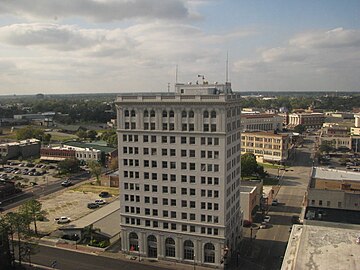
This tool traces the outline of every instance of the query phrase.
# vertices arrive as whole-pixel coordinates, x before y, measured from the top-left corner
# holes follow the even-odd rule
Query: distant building
[[[273,132],[243,132],[241,135],[241,154],[249,153],[253,153],[256,157],[258,162],[272,162],[283,163],[289,158],[290,142],[291,142],[289,134],[277,134]]]
[[[100,161],[101,159],[101,151],[96,149],[90,148],[86,148],[70,146],[63,146],[59,147],[46,147],[41,149],[41,159],[44,160],[48,160],[59,161],[70,158],[75,158],[81,161],[86,162],[92,160],[96,161]]]
[[[17,142],[6,143],[0,144],[0,156],[6,159],[10,159],[19,157],[26,158],[39,156],[40,152],[40,141],[36,139],[27,139],[29,140],[24,140]]]
[[[283,129],[283,117],[275,114],[250,114],[246,113],[241,115],[241,131],[273,131],[277,130],[278,131],[282,131]]]
[[[305,113],[293,113],[289,114],[289,117],[288,128],[293,128],[299,125],[303,125],[307,128],[321,128],[322,124],[324,123],[325,117],[323,113],[307,113],[303,112]]]
[[[360,211],[360,173],[356,172],[314,167],[312,171],[310,181],[307,192],[307,206],[324,208],[328,208],[348,210],[355,210]]]

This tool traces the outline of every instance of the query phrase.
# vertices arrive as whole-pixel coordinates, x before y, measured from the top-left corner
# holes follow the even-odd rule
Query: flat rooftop
[[[356,225],[348,225],[333,223],[334,227],[311,225],[294,225],[291,233],[281,269],[286,270],[294,269],[299,270],[307,270],[311,269],[322,270],[348,270],[359,269],[360,259],[360,245],[356,243],[356,239],[360,236],[360,226]]]
[[[360,181],[360,173],[351,171],[341,170],[332,169],[320,167],[314,167],[312,171],[312,178],[330,180],[345,180]]]

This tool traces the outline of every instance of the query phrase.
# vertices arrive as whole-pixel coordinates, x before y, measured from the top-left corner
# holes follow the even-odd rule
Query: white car
[[[58,224],[62,224],[69,223],[71,221],[69,217],[63,216],[62,217],[58,217],[54,219]]]
[[[106,201],[102,199],[99,199],[95,200],[95,203],[99,205],[103,205],[106,204]]]
[[[264,218],[264,222],[265,222],[269,223],[271,218],[270,216],[265,216]]]

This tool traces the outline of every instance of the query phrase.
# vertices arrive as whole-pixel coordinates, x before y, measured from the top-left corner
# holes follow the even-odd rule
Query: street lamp
[[[75,246],[77,250],[77,243],[78,235],[76,234],[74,234],[75,242]]]
[[[139,263],[141,260],[141,254],[140,249],[140,245],[136,246],[138,247],[139,255]]]

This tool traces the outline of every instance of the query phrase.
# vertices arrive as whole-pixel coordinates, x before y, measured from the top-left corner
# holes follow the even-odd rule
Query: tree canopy
[[[71,159],[66,159],[58,163],[58,166],[60,173],[65,174],[69,174],[78,172],[80,169],[80,163],[78,159],[73,158]]]

